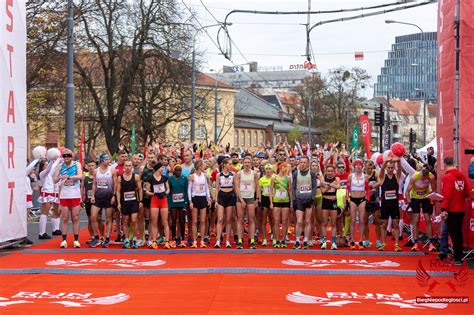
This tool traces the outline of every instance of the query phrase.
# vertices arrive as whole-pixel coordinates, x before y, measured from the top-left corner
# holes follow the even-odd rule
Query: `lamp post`
[[[66,106],[65,147],[70,149],[74,151],[74,112],[75,108],[74,101],[73,61],[74,56],[73,45],[74,41],[73,36],[74,10],[74,5],[72,0],[68,0],[67,9],[68,7],[67,24],[67,73],[66,96]]]
[[[214,143],[217,145],[219,135],[218,134],[217,128],[218,126],[218,106],[219,102],[218,95],[218,87],[217,89],[219,74],[225,68],[222,68],[217,71],[210,69],[211,72],[215,72],[215,77],[216,75],[215,82],[215,96],[214,115]]]
[[[207,25],[197,29],[193,36],[192,41],[192,77],[191,98],[192,96],[191,105],[191,142],[194,142],[195,138],[195,115],[196,95],[196,66],[195,61],[196,49],[195,51],[196,46],[196,42],[197,36],[199,32],[205,29],[212,27],[221,26],[225,24],[219,23],[217,24]],[[232,25],[232,23],[228,23],[224,25]]]
[[[428,88],[428,77],[421,64],[412,63],[411,66],[414,67],[419,67],[424,75],[424,89],[416,89],[415,87],[415,91],[422,91],[423,93],[423,104],[424,102],[423,109],[423,145],[426,145],[426,111],[427,105],[426,107],[427,98],[426,96]],[[422,28],[416,24],[412,23],[405,22],[392,20],[385,20],[386,25],[387,24],[399,24],[412,26],[417,28],[420,30],[421,34],[422,47],[426,46],[425,45],[425,34]]]

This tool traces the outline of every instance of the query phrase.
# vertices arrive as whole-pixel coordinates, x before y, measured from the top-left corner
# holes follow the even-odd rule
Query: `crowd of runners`
[[[310,148],[308,144],[289,145],[283,141],[272,147],[263,146],[245,149],[211,145],[187,145],[179,142],[171,145],[155,144],[146,147],[142,153],[131,154],[123,145],[113,156],[108,152],[92,153],[83,166],[69,149],[59,150],[55,148],[46,151],[29,164],[26,171],[28,207],[32,207],[32,187],[39,186],[41,210],[39,225],[39,239],[52,238],[46,232],[48,216],[51,210],[52,235],[62,236],[60,248],[70,247],[67,237],[69,217],[71,218],[74,239],[72,246],[79,249],[80,213],[84,208],[88,216],[89,246],[107,248],[113,240],[122,244],[123,248],[138,248],[146,246],[152,249],[181,247],[250,248],[264,247],[306,249],[310,247],[335,250],[346,245],[352,250],[362,250],[375,245],[380,252],[386,250],[403,251],[402,238],[408,250],[417,251],[426,245],[431,252],[437,249],[433,226],[439,224],[434,211],[434,202],[427,196],[437,190],[433,165],[414,158],[405,153],[401,156],[388,152],[375,159],[356,158],[361,152],[347,150],[344,144],[334,143]],[[418,239],[421,216],[423,220],[428,239],[422,242]],[[369,234],[370,224],[374,225],[375,236]],[[394,238],[391,246],[387,246],[386,238]]]

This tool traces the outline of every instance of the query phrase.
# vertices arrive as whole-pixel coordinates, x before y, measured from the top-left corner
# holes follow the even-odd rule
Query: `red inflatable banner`
[[[360,115],[360,126],[361,132],[363,137],[364,145],[366,152],[367,158],[370,159],[372,154],[371,149],[371,132],[372,134],[371,128],[371,124],[369,118],[365,115]]]

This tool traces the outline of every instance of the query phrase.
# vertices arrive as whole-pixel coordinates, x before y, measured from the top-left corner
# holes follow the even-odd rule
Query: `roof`
[[[273,125],[273,131],[279,133],[287,133],[291,130],[296,127],[303,133],[308,132],[308,127],[295,124],[285,121],[284,122],[261,119],[256,118],[254,119],[235,119],[234,127],[237,128],[265,129],[268,125]],[[318,128],[311,128],[312,133],[318,135],[322,134],[322,129]]]
[[[262,98],[268,102],[272,104],[274,104],[274,106],[281,109],[281,105],[279,101],[277,96],[275,95],[262,95],[261,98]]]
[[[216,87],[223,88],[234,89],[234,87],[230,85],[216,79],[206,74],[199,72],[198,72],[196,76],[196,85],[201,86],[207,86],[215,88]]]
[[[297,106],[301,105],[302,101],[301,97],[297,94],[295,93],[291,93],[287,91],[280,91],[282,92],[277,92],[276,95],[282,105],[288,105]]]
[[[245,89],[241,89],[235,96],[235,116],[242,118],[260,118],[265,119],[276,120],[280,121],[280,116],[281,114],[284,121],[292,121],[293,117],[290,115],[281,111],[272,104],[255,94]]]

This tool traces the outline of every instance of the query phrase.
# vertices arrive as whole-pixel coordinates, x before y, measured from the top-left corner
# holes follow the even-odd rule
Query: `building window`
[[[245,146],[245,132],[243,129],[241,132],[241,139],[240,146]]]
[[[179,135],[178,135],[181,140],[187,139],[190,135],[190,127],[188,125],[182,124],[179,128]]]
[[[185,97],[182,97],[180,102],[180,106],[181,110],[185,110],[190,109],[191,105],[190,107],[191,102],[190,102],[189,98]]]
[[[247,132],[248,136],[248,146],[249,148],[252,144],[252,133],[250,130]]]
[[[258,146],[258,132],[256,131],[254,131],[254,146]]]
[[[199,125],[198,128],[197,138],[199,139],[203,139],[206,138],[206,134],[207,134],[206,130],[206,126],[204,125]]]
[[[234,132],[234,146],[238,146],[239,144],[239,131],[236,129]]]
[[[217,113],[221,114],[219,113],[222,113],[222,98],[220,97],[218,97],[216,102],[217,112]]]
[[[265,138],[265,134],[264,131],[260,131],[260,141],[265,144],[266,140]]]

